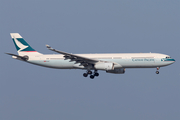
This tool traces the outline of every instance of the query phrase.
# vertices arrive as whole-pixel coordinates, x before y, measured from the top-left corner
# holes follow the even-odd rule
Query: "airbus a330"
[[[19,60],[36,65],[52,68],[61,69],[82,69],[87,71],[82,75],[85,77],[90,76],[91,80],[95,77],[99,76],[98,70],[106,71],[108,73],[120,74],[124,74],[126,68],[156,68],[156,74],[159,74],[159,68],[162,67],[169,65],[175,62],[175,59],[172,58],[168,55],[157,53],[126,53],[104,54],[73,54],[57,50],[47,45],[45,46],[50,50],[55,52],[59,54],[43,54],[38,52],[34,49],[21,37],[19,33],[10,33],[11,36],[18,53],[18,55],[10,53],[5,53],[12,56],[12,58]]]

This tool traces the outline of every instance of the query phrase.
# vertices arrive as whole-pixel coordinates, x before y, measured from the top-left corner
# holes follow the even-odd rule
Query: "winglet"
[[[50,50],[54,51],[56,49],[54,49],[48,45],[45,46]]]
[[[51,48],[49,45],[46,45],[46,46],[48,49]]]

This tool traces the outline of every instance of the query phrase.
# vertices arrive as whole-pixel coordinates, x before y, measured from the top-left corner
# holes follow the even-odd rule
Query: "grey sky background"
[[[176,120],[180,119],[180,81],[180,73],[179,69],[180,63],[179,47],[180,43],[180,0],[153,0],[149,1],[139,0],[93,0],[89,1],[81,0],[53,0],[49,1],[41,0],[1,0],[0,9],[0,30],[1,40],[0,55],[1,59],[0,66],[0,119],[3,120],[80,120],[150,120]],[[13,59],[4,53],[8,52],[17,54],[15,47],[8,33],[17,32],[37,51],[46,54],[54,54],[53,52],[46,49],[45,45],[48,44],[57,49],[71,53],[129,53],[152,52],[168,54],[177,61],[174,64],[160,69],[160,75],[155,74],[156,69],[126,69],[126,73],[122,75],[109,74],[100,71],[100,77],[93,79],[83,77],[84,70],[62,70],[45,68],[29,64]]]

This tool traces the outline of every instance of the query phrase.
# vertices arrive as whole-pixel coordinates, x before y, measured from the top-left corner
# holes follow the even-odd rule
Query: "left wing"
[[[71,62],[75,61],[75,64],[80,63],[80,65],[87,66],[89,64],[96,64],[98,62],[104,62],[99,60],[98,60],[85,57],[73,54],[72,54],[65,52],[57,50],[53,48],[48,45],[45,46],[48,48],[48,49],[53,51],[64,55],[65,60],[70,59],[70,63]]]

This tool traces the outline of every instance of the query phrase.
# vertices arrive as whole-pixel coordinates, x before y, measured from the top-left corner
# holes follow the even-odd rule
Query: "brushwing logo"
[[[14,37],[14,40],[16,44],[20,49],[19,48],[18,52],[23,50],[27,48],[27,47],[29,47],[24,45],[20,42]]]

